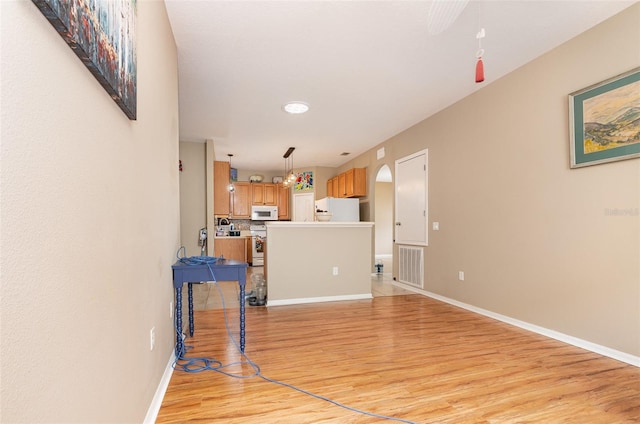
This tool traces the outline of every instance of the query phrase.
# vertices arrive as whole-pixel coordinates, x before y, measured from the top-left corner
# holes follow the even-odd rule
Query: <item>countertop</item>
[[[374,224],[374,222],[367,222],[363,221],[357,222],[334,222],[330,221],[326,222],[312,221],[308,222],[290,221],[274,221],[266,223],[267,228],[293,228],[298,227],[302,228],[319,227],[352,227],[372,227]]]
[[[215,239],[233,239],[238,238],[238,239],[246,237],[251,237],[251,233],[250,230],[241,230],[240,236],[214,236]]]

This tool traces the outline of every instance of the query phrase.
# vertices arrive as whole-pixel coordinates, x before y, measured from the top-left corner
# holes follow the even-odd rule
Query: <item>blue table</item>
[[[247,263],[239,261],[227,259],[218,259],[214,262],[201,264],[186,264],[180,261],[176,262],[172,267],[173,273],[173,284],[176,294],[176,304],[175,308],[176,318],[176,356],[179,357],[184,353],[184,345],[182,337],[182,289],[184,282],[188,283],[189,328],[190,336],[193,336],[194,331],[193,308],[193,301],[192,284],[208,281],[238,281],[240,289],[240,349],[244,353],[245,345],[245,289],[246,281]]]

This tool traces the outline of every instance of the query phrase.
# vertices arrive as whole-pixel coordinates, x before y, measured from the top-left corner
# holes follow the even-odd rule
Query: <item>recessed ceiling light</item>
[[[283,110],[288,113],[293,114],[301,114],[307,112],[309,109],[309,105],[303,102],[297,101],[287,102],[283,107]]]

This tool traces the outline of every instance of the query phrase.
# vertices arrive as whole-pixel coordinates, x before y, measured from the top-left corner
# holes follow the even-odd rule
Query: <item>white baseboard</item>
[[[371,293],[367,293],[365,294],[346,295],[338,296],[317,297],[309,298],[283,299],[281,300],[267,300],[267,307],[276,306],[311,303],[328,302],[336,301],[353,300],[370,299],[373,297]]]
[[[157,388],[144,420],[144,424],[153,424],[155,423],[165,394],[169,384],[174,369],[173,365],[176,359],[175,350],[172,348],[172,352],[160,382]]]
[[[613,359],[614,359],[640,368],[640,357],[623,352],[562,333],[503,315],[436,294],[394,281],[393,280],[392,284],[410,291],[427,296],[481,315],[486,316],[511,325],[545,336]]]

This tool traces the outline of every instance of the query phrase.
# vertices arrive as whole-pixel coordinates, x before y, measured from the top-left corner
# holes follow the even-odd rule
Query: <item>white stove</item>
[[[252,248],[252,266],[264,266],[264,251],[266,240],[266,225],[251,225],[250,228]]]

